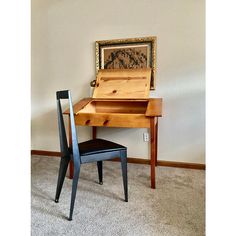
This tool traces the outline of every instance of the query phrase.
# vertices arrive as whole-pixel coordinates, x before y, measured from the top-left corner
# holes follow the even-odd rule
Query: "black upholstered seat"
[[[80,155],[82,156],[86,155],[90,155],[107,152],[115,151],[126,150],[126,147],[123,146],[119,144],[109,141],[101,139],[95,139],[91,140],[79,143],[79,147]]]
[[[125,201],[128,202],[128,189],[127,166],[127,148],[121,145],[107,140],[99,139],[95,139],[84,142],[78,143],[77,135],[74,118],[74,114],[72,102],[71,95],[70,91],[65,90],[56,92],[57,100],[58,120],[59,132],[61,155],[61,159],[58,177],[56,194],[55,198],[55,202],[59,202],[59,199],[65,177],[69,162],[73,160],[74,170],[72,185],[71,203],[70,207],[69,220],[72,220],[73,213],[76,194],[81,164],[93,162],[97,162],[97,168],[98,172],[99,182],[101,185],[103,182],[103,161],[119,157],[121,162]],[[70,117],[70,123],[72,142],[72,147],[68,146],[64,122],[61,106],[61,99],[69,99]]]

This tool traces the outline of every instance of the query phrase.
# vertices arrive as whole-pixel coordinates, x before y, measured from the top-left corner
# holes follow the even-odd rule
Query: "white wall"
[[[164,160],[204,163],[205,139],[205,50],[205,0],[104,0],[96,1],[88,0],[84,1],[80,0],[32,0],[32,127],[32,138],[31,149],[59,151],[59,145],[56,112],[55,90],[71,89],[74,102],[84,97],[88,97],[90,92],[89,83],[95,76],[95,40],[149,36],[157,36],[157,90],[151,93],[151,97],[163,97],[164,103],[163,118],[159,118],[159,159]],[[97,136],[120,142],[128,147],[128,155],[134,157],[149,158],[149,145],[143,141],[142,134],[146,129],[99,128]],[[80,127],[79,132],[80,142],[91,137],[90,127]]]

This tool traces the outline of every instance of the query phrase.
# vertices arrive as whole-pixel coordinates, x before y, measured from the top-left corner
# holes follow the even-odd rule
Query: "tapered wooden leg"
[[[97,128],[98,127],[94,126],[92,128],[92,138],[95,139],[96,139],[97,133]]]
[[[69,117],[68,124],[68,130],[69,142],[69,146],[72,150],[72,137],[71,130],[70,119],[70,115],[67,117]],[[73,179],[74,167],[72,159],[71,160],[69,164],[69,179]]]
[[[156,146],[155,139],[155,117],[151,117],[150,120],[150,125],[151,147],[151,162],[150,160],[151,167],[151,188],[155,189],[155,166],[156,160],[155,153],[156,155],[155,144]]]
[[[154,144],[155,152],[155,166],[157,166],[157,162],[158,152],[158,119],[156,116],[155,121],[155,146]]]
[[[98,161],[97,164],[98,174],[99,180],[99,184],[101,184],[102,186],[103,182],[103,162],[102,161]]]
[[[69,179],[73,179],[74,167],[72,159],[69,164]]]
[[[61,157],[59,172],[58,177],[56,193],[55,200],[56,204],[59,200],[59,199],[61,191],[64,181],[66,173],[70,159],[70,156],[66,156],[68,157]]]
[[[123,180],[123,185],[124,189],[125,201],[128,202],[128,183],[127,168],[127,152],[126,150],[122,150],[121,153],[121,157],[120,155],[121,161],[122,174]]]

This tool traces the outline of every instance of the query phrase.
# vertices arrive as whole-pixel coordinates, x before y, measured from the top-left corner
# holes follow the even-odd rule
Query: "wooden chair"
[[[71,94],[69,90],[65,90],[56,92],[57,103],[58,121],[60,142],[61,158],[56,191],[55,202],[58,203],[61,191],[65,177],[69,162],[72,160],[74,165],[74,172],[72,185],[72,189],[70,211],[68,220],[72,220],[72,218],[75,200],[81,164],[93,162],[97,162],[98,175],[100,184],[104,183],[103,182],[103,170],[102,172],[103,160],[112,159],[116,157],[120,157],[122,170],[125,201],[128,202],[128,192],[127,169],[127,148],[123,146],[116,143],[101,139],[95,139],[80,143],[78,143],[77,138],[76,126],[75,125],[73,108]],[[69,99],[70,119],[72,139],[72,149],[68,146],[67,139],[64,122],[61,105],[60,99]]]

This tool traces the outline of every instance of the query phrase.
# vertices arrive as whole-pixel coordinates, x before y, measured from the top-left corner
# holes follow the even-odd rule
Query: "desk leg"
[[[92,126],[92,138],[95,139],[96,139],[97,133],[97,127],[96,126]]]
[[[155,166],[157,166],[158,151],[158,119],[159,118],[155,117],[156,122],[155,123],[155,148],[154,146],[155,150]]]
[[[70,120],[70,116],[68,116],[69,118],[68,125],[68,129],[69,143],[69,147],[72,148],[72,138],[71,129]],[[73,161],[71,160],[70,159],[69,168],[69,179],[73,179],[74,169]]]
[[[157,150],[156,141],[156,137],[157,133],[156,128],[156,119],[155,117],[151,117],[150,122],[151,145],[151,158],[150,162],[151,166],[151,188],[155,189],[155,173],[156,157]]]

